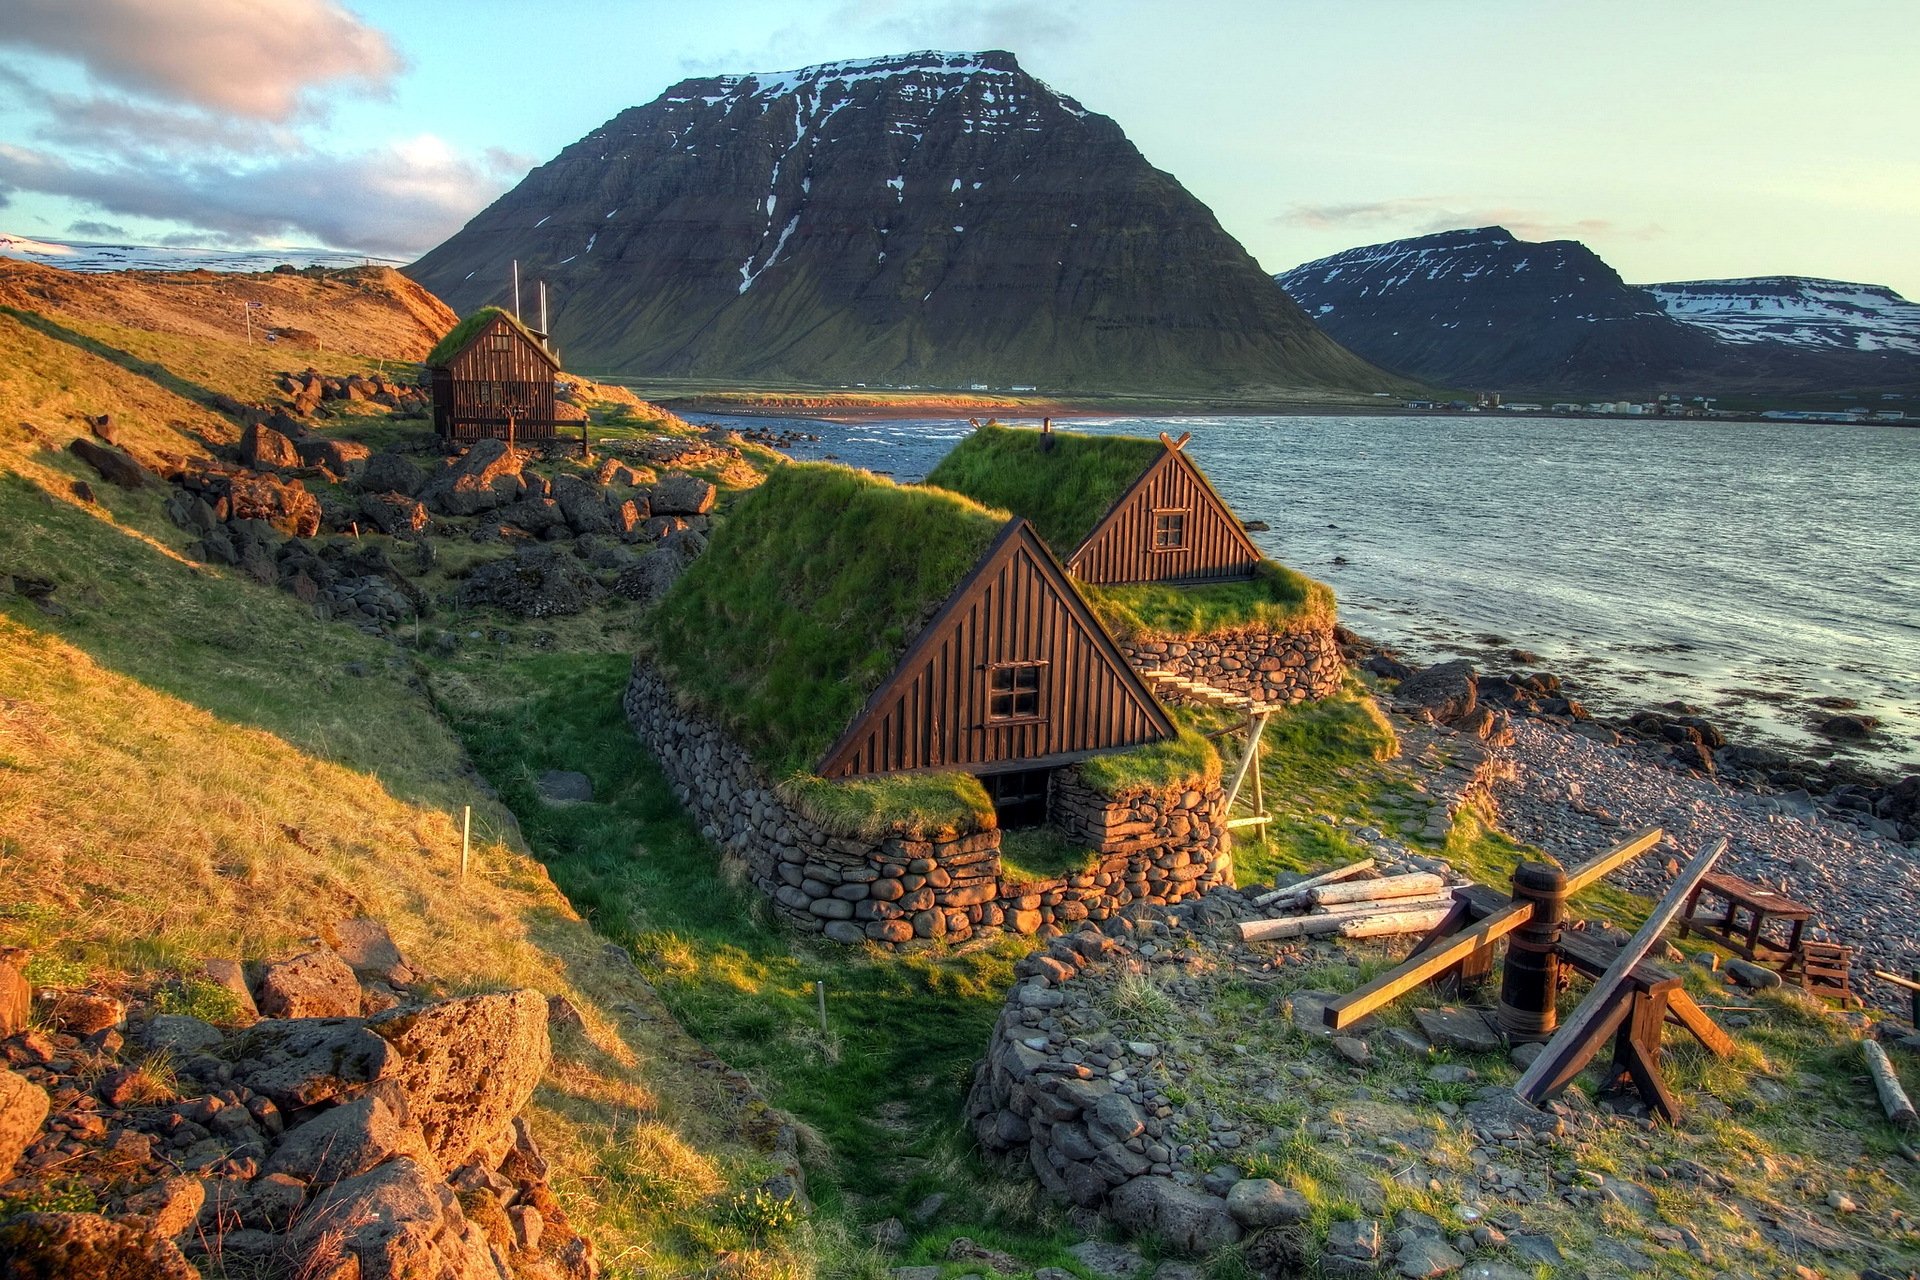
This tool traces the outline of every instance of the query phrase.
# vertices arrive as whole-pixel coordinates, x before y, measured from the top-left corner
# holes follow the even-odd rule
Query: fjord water
[[[1242,518],[1271,525],[1253,536],[1274,557],[1333,585],[1348,626],[1426,659],[1462,653],[1501,670],[1514,668],[1508,649],[1529,649],[1591,706],[1616,713],[1677,698],[1704,709],[1712,718],[1806,748],[1824,741],[1808,732],[1814,717],[1833,714],[1814,699],[1852,699],[1884,725],[1869,754],[1885,765],[1920,758],[1920,430],[1887,427],[1449,415],[1444,417],[1291,416],[1057,420],[1077,431],[1194,434],[1189,448]],[[832,422],[726,418],[739,426],[812,431],[822,438],[793,450],[917,481],[970,427],[954,420]]]

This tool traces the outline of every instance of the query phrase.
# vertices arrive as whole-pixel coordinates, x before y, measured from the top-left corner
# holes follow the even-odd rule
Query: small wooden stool
[[[1864,1007],[1864,1000],[1851,990],[1850,978],[1854,949],[1849,946],[1828,942],[1802,941],[1798,950],[1790,956],[1781,969],[1782,981],[1796,982],[1812,995],[1839,1000],[1847,1007]]]

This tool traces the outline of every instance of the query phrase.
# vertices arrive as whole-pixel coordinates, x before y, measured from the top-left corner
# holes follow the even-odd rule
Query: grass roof
[[[1043,539],[1063,558],[1076,549],[1116,502],[1165,449],[1163,442],[1145,438],[1012,428],[990,422],[963,439],[926,478],[925,484],[955,491],[990,506],[1016,512],[1032,522]]]
[[[425,359],[424,364],[430,367],[446,364],[493,318],[500,317],[529,340],[536,347],[545,353],[547,349],[540,338],[509,312],[499,307],[485,306],[465,317],[439,341]]]
[[[1151,638],[1177,639],[1216,635],[1256,626],[1279,632],[1332,625],[1336,612],[1335,594],[1325,584],[1271,560],[1260,561],[1251,580],[1189,585],[1150,582],[1109,586],[1081,585],[1082,592],[1108,629],[1118,638],[1131,640]]]
[[[709,550],[695,561],[654,609],[649,652],[679,691],[728,728],[776,781],[807,774],[897,664],[904,650],[979,560],[1010,517],[949,492],[895,484],[865,472],[829,464],[794,464],[775,468],[761,486],[740,498],[716,530]]]

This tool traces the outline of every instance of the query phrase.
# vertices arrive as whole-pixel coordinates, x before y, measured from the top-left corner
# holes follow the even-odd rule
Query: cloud
[[[205,110],[147,104],[118,95],[64,93],[50,89],[12,68],[0,64],[0,101],[41,117],[33,132],[37,139],[67,149],[102,150],[124,156],[144,154],[197,154],[212,149],[237,153],[300,149],[304,146],[295,129],[261,120],[220,114]]]
[[[425,135],[354,154],[301,153],[238,163],[202,160],[171,162],[117,160],[77,161],[50,151],[0,143],[0,188],[64,196],[113,215],[173,221],[232,245],[286,238],[394,257],[411,257],[447,237],[508,185],[530,163],[524,158],[493,151],[478,162],[459,155],[438,138]]]
[[[1665,233],[1657,223],[1628,227],[1605,218],[1563,219],[1539,210],[1508,206],[1484,206],[1450,197],[1422,196],[1340,203],[1298,204],[1268,220],[1272,225],[1322,230],[1349,228],[1385,228],[1399,235],[1426,235],[1443,231],[1497,225],[1526,240],[1598,238],[1648,240]]]
[[[313,92],[347,87],[374,94],[384,93],[404,63],[385,35],[332,0],[7,0],[0,42],[78,61],[96,81],[153,98],[257,120],[287,122],[311,107]]]
[[[74,235],[89,236],[123,237],[127,234],[125,229],[119,225],[90,220],[75,220],[68,225],[67,232]]]
[[[686,55],[679,60],[682,69],[693,75],[765,72],[845,58],[849,49],[867,50],[864,56],[905,53],[929,48],[955,52],[1005,48],[1019,55],[1072,41],[1082,33],[1089,8],[1088,0],[843,0],[815,21],[791,23],[770,33],[762,48]]]

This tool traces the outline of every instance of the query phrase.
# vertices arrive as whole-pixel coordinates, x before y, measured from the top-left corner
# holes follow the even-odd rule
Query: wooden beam
[[[1350,903],[1379,901],[1400,898],[1435,896],[1445,891],[1445,880],[1438,874],[1427,872],[1415,872],[1364,880],[1358,880],[1319,886],[1309,891],[1307,897],[1316,906],[1328,907]]]
[[[1258,814],[1256,815],[1229,819],[1226,825],[1229,830],[1237,830],[1247,828],[1264,826],[1271,822],[1271,815]]]
[[[1896,1128],[1911,1132],[1920,1129],[1920,1115],[1906,1093],[1884,1049],[1875,1041],[1863,1040],[1862,1051],[1884,1110],[1889,1120]]]
[[[1255,898],[1255,904],[1264,906],[1285,899],[1303,897],[1306,892],[1321,885],[1338,882],[1374,869],[1376,859],[1370,857],[1322,872],[1290,885],[1278,888]]]
[[[1503,912],[1490,917],[1419,954],[1397,968],[1328,1004],[1322,1013],[1326,1025],[1335,1030],[1344,1029],[1434,977],[1455,966],[1479,949],[1512,932],[1532,917],[1531,904],[1514,904]]]
[[[1227,791],[1226,805],[1222,812],[1230,812],[1257,754],[1256,748],[1267,724],[1268,717],[1262,714],[1252,717],[1247,748],[1239,762]]]
[[[1404,908],[1383,913],[1346,917],[1339,931],[1343,937],[1353,939],[1423,933],[1438,925],[1451,912],[1451,903],[1418,909]]]
[[[1453,905],[1446,899],[1428,898],[1354,904],[1320,913],[1239,922],[1238,927],[1243,941],[1258,941],[1310,936],[1337,932],[1345,922],[1371,917],[1410,911],[1446,911]]]
[[[1700,1007],[1682,987],[1667,992],[1667,1016],[1695,1036],[1716,1057],[1727,1058],[1733,1055],[1735,1046],[1730,1036],[1712,1020],[1705,1010]]]
[[[1573,1015],[1514,1086],[1515,1094],[1530,1105],[1537,1104],[1547,1081],[1562,1075],[1571,1063],[1590,1057],[1594,1047],[1585,1039],[1592,1024],[1600,1018],[1625,980],[1681,909],[1692,890],[1706,876],[1729,845],[1725,836],[1713,840],[1686,866],[1640,928],[1601,977]]]
[[[1885,971],[1875,969],[1871,971],[1874,977],[1904,989],[1915,992],[1920,992],[1920,981],[1907,978]]]
[[[1577,893],[1657,844],[1664,836],[1662,828],[1654,827],[1642,831],[1567,873],[1566,882],[1569,896]]]

